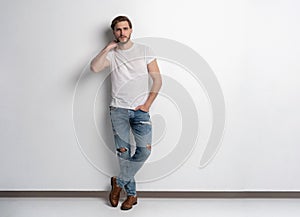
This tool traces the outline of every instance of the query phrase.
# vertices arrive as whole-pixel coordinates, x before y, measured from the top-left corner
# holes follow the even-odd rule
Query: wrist
[[[144,105],[144,106],[148,111],[150,109],[151,105],[151,104],[146,102]]]
[[[111,49],[111,47],[110,49],[107,45],[103,50],[104,53],[108,53]]]

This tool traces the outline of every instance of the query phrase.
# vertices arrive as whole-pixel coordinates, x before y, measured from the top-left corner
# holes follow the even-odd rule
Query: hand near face
[[[107,43],[106,49],[111,50],[118,46],[118,44],[115,40],[113,41],[111,41],[108,45]]]

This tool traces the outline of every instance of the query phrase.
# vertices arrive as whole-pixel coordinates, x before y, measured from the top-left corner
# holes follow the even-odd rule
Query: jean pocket
[[[145,111],[144,111],[140,109],[138,111],[142,112],[143,113],[150,113]]]

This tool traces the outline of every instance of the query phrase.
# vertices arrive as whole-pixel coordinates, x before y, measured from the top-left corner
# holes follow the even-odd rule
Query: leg
[[[122,187],[122,188],[127,184],[130,179],[128,176],[129,165],[128,161],[129,161],[131,157],[130,136],[130,125],[129,121],[128,110],[127,109],[117,108],[111,107],[110,110],[111,120],[113,131],[116,149],[117,154],[119,162],[120,170],[120,172],[118,176],[116,181],[118,186]]]
[[[152,127],[150,119],[149,113],[144,112],[139,110],[140,111],[134,111],[134,116],[130,119],[130,123],[136,144],[136,150],[129,163],[130,164],[128,172],[128,174],[131,178],[129,183],[128,184],[124,186],[127,193],[127,195],[132,196],[136,195],[136,185],[134,177],[141,167],[142,167],[149,156],[151,152],[152,132]]]
[[[136,144],[136,151],[134,155],[132,157],[132,161],[137,162],[141,162],[142,164],[147,160],[150,155],[151,151],[152,135],[152,124],[151,122],[149,113],[138,110],[139,111],[135,111],[135,118],[130,121],[130,125],[131,125],[134,137]]]

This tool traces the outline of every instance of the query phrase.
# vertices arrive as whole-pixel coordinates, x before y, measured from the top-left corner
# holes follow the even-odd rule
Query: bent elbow
[[[98,71],[92,63],[90,66],[90,71],[94,72],[95,73],[99,72]]]
[[[160,90],[162,86],[162,80],[160,80],[158,84],[158,89]]]
[[[162,84],[162,78],[160,74],[159,74],[158,78],[157,76],[155,83],[156,82],[158,87],[161,88]]]

